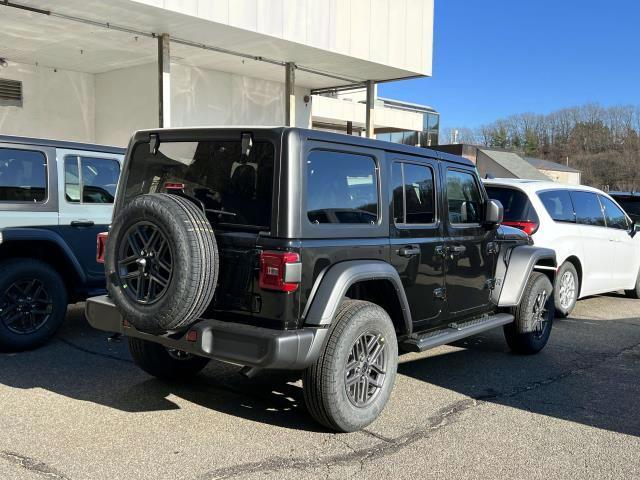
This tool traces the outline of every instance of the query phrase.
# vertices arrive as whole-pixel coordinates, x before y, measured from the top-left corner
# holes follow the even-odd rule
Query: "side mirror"
[[[634,223],[631,227],[629,231],[629,235],[633,238],[639,231],[640,233],[640,223]]]
[[[493,227],[497,227],[503,221],[504,211],[503,206],[500,201],[496,200],[490,200],[487,205],[485,217],[485,225]]]

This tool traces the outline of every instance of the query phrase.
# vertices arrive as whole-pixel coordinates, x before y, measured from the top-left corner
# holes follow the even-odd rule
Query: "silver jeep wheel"
[[[385,340],[383,335],[374,333],[365,333],[354,342],[345,369],[345,387],[349,400],[357,407],[364,407],[371,403],[377,396],[384,384],[386,374],[385,369],[386,356],[385,347]]]

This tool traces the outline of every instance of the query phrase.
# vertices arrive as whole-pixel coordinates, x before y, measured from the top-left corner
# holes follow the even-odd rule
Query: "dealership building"
[[[132,132],[142,128],[229,125],[289,125],[339,131],[425,146],[438,144],[438,114],[433,108],[376,97],[379,83],[432,74],[433,0],[108,0],[18,0],[0,2],[0,134],[32,136],[125,146]]]

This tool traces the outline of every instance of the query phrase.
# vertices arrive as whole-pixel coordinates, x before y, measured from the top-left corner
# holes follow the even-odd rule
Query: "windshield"
[[[274,160],[274,146],[269,142],[255,142],[248,156],[241,154],[241,141],[202,141],[198,142],[173,142],[161,143],[155,156],[149,152],[149,143],[137,144],[131,158],[124,196],[125,204],[137,195],[171,191],[189,196],[204,208],[210,221],[219,226],[240,226],[264,229],[270,229],[271,216]]]

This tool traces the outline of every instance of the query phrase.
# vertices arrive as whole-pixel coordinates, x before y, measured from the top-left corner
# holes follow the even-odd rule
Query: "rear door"
[[[442,227],[436,182],[438,175],[438,164],[436,160],[416,159],[409,157],[395,156],[392,165],[392,190],[390,226],[391,261],[398,272],[404,286],[416,330],[438,325],[442,320],[442,312],[445,305]]]
[[[261,299],[255,298],[260,237],[268,239],[273,224],[271,219],[275,161],[275,146],[273,142],[255,135],[248,156],[241,148],[241,131],[218,131],[199,136],[198,141],[178,131],[175,141],[170,140],[171,134],[164,135],[156,153],[151,153],[148,142],[137,144],[133,149],[126,174],[123,203],[125,204],[138,195],[153,193],[171,193],[187,197],[203,208],[215,232],[219,256],[218,280],[212,310],[243,316],[250,316],[263,310],[267,301],[264,294]]]
[[[59,205],[59,224],[58,231],[75,253],[92,286],[104,283],[104,266],[96,262],[96,240],[97,234],[108,230],[112,215],[116,188],[121,169],[122,155],[66,149],[57,149],[57,162],[60,173],[58,177]]]
[[[487,229],[482,225],[487,201],[474,170],[452,167],[447,167],[443,172],[443,183],[446,187],[446,258],[445,263],[446,293],[450,314],[457,316],[472,314],[485,310],[490,304],[490,287],[495,265],[495,229]]]

